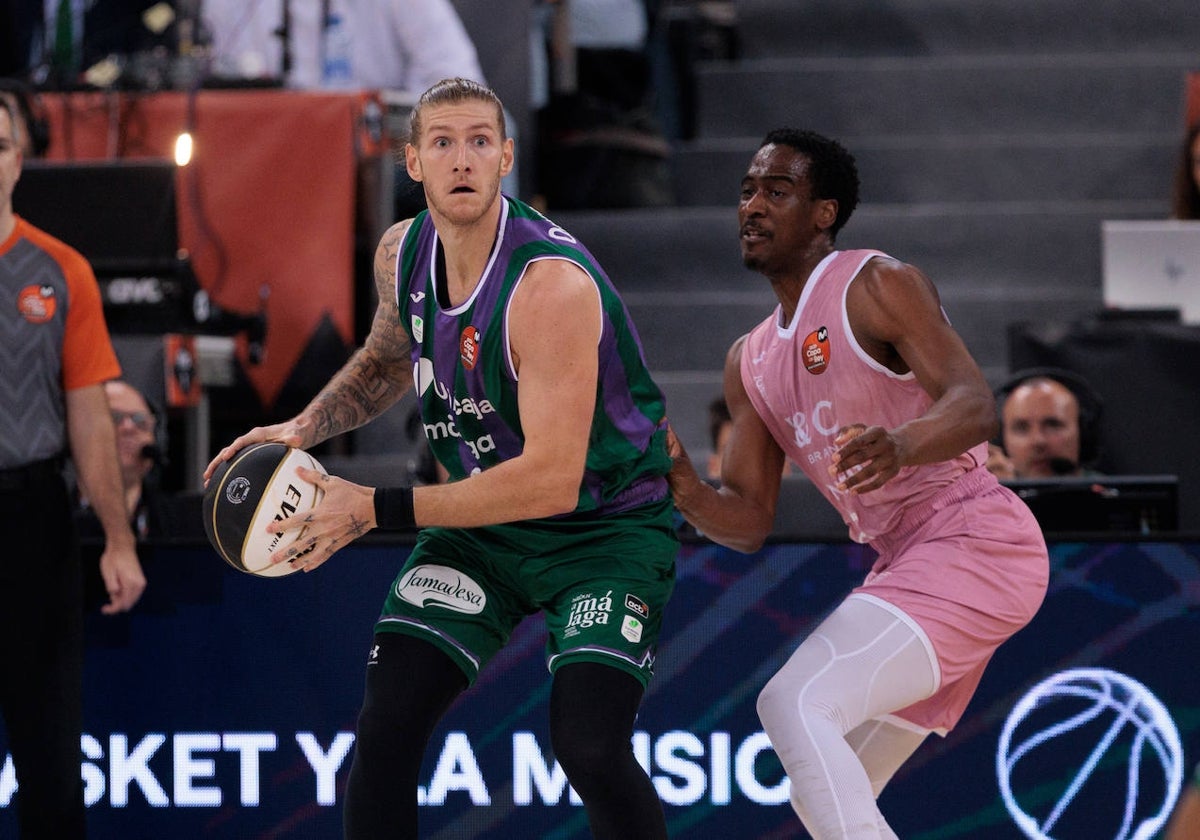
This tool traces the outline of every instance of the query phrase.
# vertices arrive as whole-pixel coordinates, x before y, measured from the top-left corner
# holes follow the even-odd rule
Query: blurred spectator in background
[[[40,84],[72,81],[78,73],[81,61],[84,12],[84,0],[66,0],[51,2],[47,0],[8,0],[0,4],[0,75],[29,79]]]
[[[205,0],[202,8],[203,28],[211,40],[211,73],[216,79],[234,83],[277,81],[295,89],[378,90],[417,95],[441,79],[460,77],[486,84],[475,46],[450,0],[289,0],[284,21],[284,0]],[[423,190],[409,178],[402,161],[395,169],[395,220],[410,218],[425,208]],[[516,196],[519,182],[516,167],[503,182],[504,191]],[[395,137],[393,146],[401,156],[405,137]],[[508,135],[516,137],[516,123],[509,117]]]
[[[702,62],[736,61],[740,54],[740,38],[735,0],[647,0],[651,6],[657,6],[656,23],[650,33],[648,50],[657,92],[657,109],[667,137],[673,142],[692,140],[697,136],[698,80],[697,66]]]
[[[127,515],[138,541],[167,534],[168,517],[161,491],[159,468],[165,459],[165,446],[160,418],[141,391],[122,379],[105,382],[105,392],[117,435],[117,447]],[[87,537],[95,534],[98,524],[92,515],[87,497],[81,495],[79,502],[81,511],[80,532]]]
[[[587,209],[671,205],[675,200],[668,164],[671,148],[658,118],[648,37],[656,23],[659,0],[540,0],[535,9],[535,26],[532,34],[531,107],[539,112],[537,192],[549,207],[560,209]]]
[[[530,108],[539,115],[539,146],[537,184],[538,197],[551,207],[567,209],[672,205],[676,200],[669,162],[674,143],[696,136],[696,65],[701,61],[734,60],[738,54],[737,14],[733,0],[534,0],[530,67],[531,83]]]
[[[1081,376],[1059,368],[1031,368],[1015,374],[996,391],[1000,414],[1000,439],[989,446],[988,469],[1001,480],[1096,475],[1094,467],[1099,455],[1099,421],[1102,410],[1101,398]]]
[[[175,34],[169,30],[177,15],[186,15],[199,1],[191,0],[191,8],[186,0],[90,0],[86,5],[83,38],[83,62],[86,66],[110,54],[129,55],[156,47],[171,48],[170,37]],[[148,16],[147,11],[157,6],[156,12],[166,13],[162,17]],[[154,24],[153,30],[149,24],[151,20]]]
[[[0,76],[16,76],[23,77],[28,75],[32,62],[32,53],[33,33],[39,7],[31,3],[6,1],[0,4]]]
[[[286,86],[301,89],[375,89],[409,91],[415,96],[441,78],[458,77],[485,82],[476,50],[450,0],[293,0],[286,4],[288,19],[284,21],[284,0],[204,0],[202,16],[212,41],[212,73],[218,77],[249,80],[281,80]]]
[[[137,552],[147,578],[153,580],[156,560],[153,545],[172,541],[195,542],[204,540],[201,493],[168,492],[164,486],[164,469],[167,464],[166,416],[159,405],[126,380],[109,380],[103,387],[116,433],[116,444],[126,515],[137,541]],[[103,603],[105,589],[96,564],[89,561],[102,534],[99,522],[84,491],[77,488],[74,522],[82,541],[84,564],[84,606],[89,618],[97,605]],[[87,631],[88,644],[114,642],[127,638],[130,628],[127,622],[109,622],[89,624]],[[151,614],[172,608],[170,594],[151,584],[147,596],[138,603],[138,612]]]
[[[0,3],[0,76],[21,78],[42,87],[69,88],[82,83],[81,74],[91,65],[113,54],[127,56],[137,51],[168,44],[162,32],[155,33],[147,25],[143,16],[155,4],[163,8],[165,16],[159,17],[165,28],[174,16],[169,4],[160,0],[6,0]],[[178,6],[189,0],[176,0]]]
[[[1172,217],[1176,219],[1191,220],[1200,219],[1200,120],[1190,125],[1183,142],[1175,175],[1172,211]]]

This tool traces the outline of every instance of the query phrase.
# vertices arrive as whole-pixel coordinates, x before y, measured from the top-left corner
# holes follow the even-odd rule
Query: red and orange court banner
[[[378,97],[369,92],[231,91],[202,90],[196,93],[79,92],[44,96],[53,138],[47,157],[58,161],[124,158],[173,158],[176,139],[186,127],[194,137],[193,161],[178,174],[180,241],[189,254],[200,284],[221,308],[251,314],[265,305],[268,323],[264,358],[258,365],[250,362],[243,342],[239,362],[265,406],[271,406],[320,322],[330,322],[349,347],[354,338],[354,289],[353,260],[359,163],[384,151]]]

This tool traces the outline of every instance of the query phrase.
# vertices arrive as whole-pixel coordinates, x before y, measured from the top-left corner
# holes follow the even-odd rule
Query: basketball
[[[305,451],[277,443],[268,442],[249,446],[239,451],[219,468],[212,477],[204,494],[202,507],[205,532],[212,546],[225,561],[240,571],[262,577],[276,577],[290,574],[300,568],[291,563],[269,564],[271,554],[303,537],[306,528],[272,535],[264,530],[269,523],[305,513],[319,503],[324,493],[320,487],[301,479],[295,472],[299,465],[325,473],[320,463]]]

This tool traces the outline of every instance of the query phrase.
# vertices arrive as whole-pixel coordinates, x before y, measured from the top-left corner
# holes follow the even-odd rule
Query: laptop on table
[[[1200,221],[1168,220],[1106,220],[1101,223],[1103,304],[1110,309],[1130,312],[1171,309],[1178,310],[1183,322],[1200,324]]]

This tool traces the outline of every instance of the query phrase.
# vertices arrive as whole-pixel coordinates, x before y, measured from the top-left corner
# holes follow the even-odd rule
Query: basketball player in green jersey
[[[479,84],[454,78],[425,91],[413,111],[407,172],[424,187],[429,209],[387,231],[377,251],[375,270],[380,303],[366,344],[295,419],[244,434],[219,454],[208,470],[248,444],[269,439],[304,448],[366,423],[415,386],[428,443],[452,480],[441,485],[373,489],[302,469],[301,477],[322,483],[327,493],[317,509],[284,525],[308,528],[302,539],[274,559],[313,569],[349,542],[374,527],[419,527],[417,544],[389,592],[376,628],[344,808],[346,838],[417,837],[416,791],[422,754],[438,720],[527,615],[541,611],[548,629],[547,665],[553,675],[549,728],[555,755],[585,804],[593,837],[620,840],[667,837],[661,803],[630,748],[633,723],[651,671],[664,606],[673,587],[677,543],[672,526],[663,398],[646,369],[639,340],[622,302],[597,262],[573,236],[534,210],[498,190],[514,159],[499,99]]]

